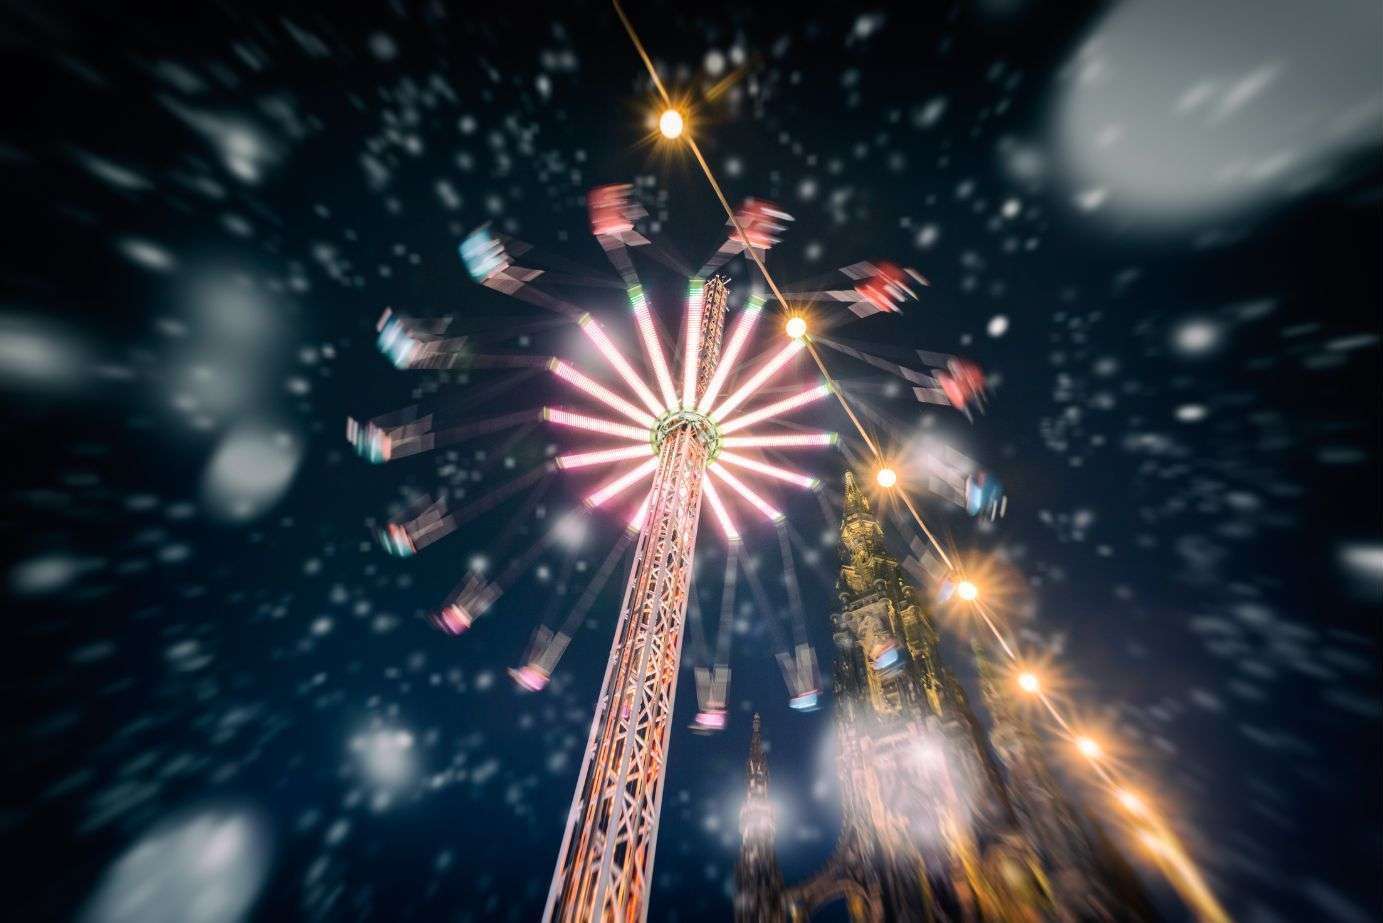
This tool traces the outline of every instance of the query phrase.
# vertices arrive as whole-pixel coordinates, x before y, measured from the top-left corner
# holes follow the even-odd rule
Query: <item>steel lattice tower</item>
[[[661,419],[658,430],[658,464],[584,758],[544,914],[545,921],[639,923],[646,918],[667,755],[706,466],[716,450],[717,429],[704,414],[685,409]],[[726,311],[726,285],[719,276],[704,284],[696,389],[703,394],[718,362]]]

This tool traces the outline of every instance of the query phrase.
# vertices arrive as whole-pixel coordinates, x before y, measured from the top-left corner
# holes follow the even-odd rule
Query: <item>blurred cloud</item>
[[[264,295],[257,290],[246,274],[237,271],[213,270],[198,276],[188,294],[192,315],[201,326],[209,340],[217,350],[228,352],[242,350],[259,351],[283,336],[283,326],[274,307]]]
[[[287,359],[292,332],[282,304],[255,282],[251,271],[222,267],[184,273],[185,282],[180,291],[184,316],[162,319],[159,328],[169,342],[164,358],[166,373],[153,382],[158,386],[157,400],[168,403],[196,429],[213,430],[237,420],[273,416],[280,397],[282,363]]]
[[[108,870],[82,918],[85,923],[182,923],[195,920],[199,923],[232,923],[245,917],[257,897],[271,863],[272,842],[270,832],[258,813],[244,805],[199,808],[163,821],[132,845]]]
[[[1100,199],[1112,214],[1152,224],[1177,224],[1219,217],[1245,208],[1267,204],[1327,180],[1338,160],[1383,138],[1383,60],[1377,49],[1383,30],[1383,6],[1371,0],[1348,0],[1304,6],[1289,0],[1223,0],[1214,4],[1187,0],[1127,0],[1107,14],[1073,57],[1054,112],[1053,139],[1078,202]]]

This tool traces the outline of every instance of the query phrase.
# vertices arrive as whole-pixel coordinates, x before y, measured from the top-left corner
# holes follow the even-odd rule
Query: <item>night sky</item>
[[[159,920],[532,920],[541,913],[617,611],[628,559],[595,604],[546,691],[522,694],[507,677],[537,624],[562,620],[622,529],[601,512],[543,554],[469,633],[453,639],[424,619],[471,569],[493,574],[579,505],[592,477],[560,473],[533,506],[521,495],[407,560],[386,555],[373,531],[428,498],[463,505],[583,439],[545,426],[523,427],[375,467],[353,453],[344,425],[422,401],[485,417],[573,398],[545,376],[468,406],[497,373],[399,371],[374,348],[374,324],[384,307],[487,332],[557,317],[475,284],[456,255],[460,239],[485,221],[596,281],[563,294],[627,333],[619,280],[590,234],[584,195],[594,185],[630,182],[650,214],[640,228],[692,268],[724,240],[724,214],[691,159],[650,139],[653,91],[612,10],[603,4],[213,4],[187,8],[9,1],[0,16],[10,101],[0,136],[6,243],[0,262],[0,387],[4,405],[7,790],[0,818],[13,919]],[[1027,652],[1052,662],[1075,713],[1116,740],[1118,757],[1174,820],[1234,917],[1248,921],[1371,921],[1383,906],[1379,636],[1383,581],[1378,428],[1383,14],[1375,3],[1337,1],[1305,14],[1289,0],[1128,0],[1107,4],[989,0],[957,4],[630,4],[629,10],[673,92],[692,100],[695,132],[731,200],[763,196],[796,218],[768,262],[785,284],[866,259],[917,267],[932,283],[902,314],[855,320],[842,305],[818,307],[833,337],[917,368],[916,349],[971,356],[991,374],[989,411],[973,419],[915,402],[905,381],[832,352],[825,354],[909,480],[925,437],[943,440],[1008,486],[1008,515],[990,525],[919,489],[920,510],[949,546],[1003,575],[999,607]],[[775,613],[738,598],[728,730],[706,738],[686,731],[696,700],[690,669],[683,674],[661,823],[651,920],[728,919],[751,713],[763,712],[785,877],[800,880],[829,856],[839,821],[829,696],[814,714],[790,711],[768,618],[790,619],[776,535],[741,513]],[[796,560],[810,636],[828,673],[837,523],[811,495],[770,486],[807,548]],[[636,253],[664,327],[676,330],[685,278]],[[703,526],[696,587],[713,633],[725,550]],[[579,335],[567,322],[500,339],[505,352],[567,355]],[[796,455],[837,509],[847,457],[831,451]],[[1111,808],[1076,762],[1058,755],[1074,798],[1112,825]],[[950,662],[974,693],[966,622],[939,617]],[[838,406],[823,402],[795,421],[848,434]],[[1186,913],[1146,860],[1136,859],[1170,920]],[[758,282],[742,259],[728,264],[734,307]],[[911,537],[885,509],[890,544],[902,558]]]

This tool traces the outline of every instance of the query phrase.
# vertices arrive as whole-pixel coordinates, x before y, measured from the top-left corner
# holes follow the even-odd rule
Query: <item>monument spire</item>
[[[974,647],[983,701],[993,715],[994,733],[987,736],[958,678],[947,667],[926,597],[916,592],[887,548],[867,493],[853,475],[845,475],[840,575],[835,588],[840,607],[831,616],[835,647],[833,701],[842,822],[835,851],[815,875],[785,888],[773,855],[773,824],[768,798],[768,769],[760,722],[756,715],[749,746],[748,792],[741,818],[743,841],[737,874],[736,923],[799,923],[824,904],[843,899],[852,923],[905,923],[962,920],[1008,923],[1151,920],[1151,910],[1130,868],[1064,796],[1005,680],[981,644]]]
[[[749,757],[747,763],[748,784],[746,798],[741,811],[741,851],[735,874],[736,885],[735,916],[736,923],[779,923],[786,919],[783,904],[783,879],[777,863],[774,846],[775,830],[768,790],[769,774],[762,736],[760,715],[756,712],[753,718]]]

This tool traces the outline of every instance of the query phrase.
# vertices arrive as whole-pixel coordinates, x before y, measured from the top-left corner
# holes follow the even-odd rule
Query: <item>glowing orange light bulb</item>
[[[676,109],[666,109],[659,118],[659,130],[663,137],[671,140],[680,137],[684,130],[684,118]]]

